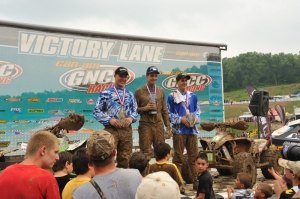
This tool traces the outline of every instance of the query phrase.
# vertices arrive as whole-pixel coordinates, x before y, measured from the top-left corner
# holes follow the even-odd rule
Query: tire
[[[280,152],[272,149],[267,149],[261,153],[260,163],[270,162],[269,163],[269,165],[265,167],[261,167],[261,169],[263,176],[267,179],[274,179],[274,177],[268,172],[268,168],[273,167],[275,171],[279,174],[283,174],[283,170],[285,170],[278,164],[278,160],[281,156]]]
[[[233,170],[235,174],[242,172],[246,173],[250,175],[252,180],[252,184],[253,186],[256,182],[256,179],[257,175],[256,168],[254,161],[250,153],[244,152],[242,152],[235,155],[233,165]]]
[[[232,170],[230,169],[217,169],[218,173],[222,176],[229,176],[233,174]]]

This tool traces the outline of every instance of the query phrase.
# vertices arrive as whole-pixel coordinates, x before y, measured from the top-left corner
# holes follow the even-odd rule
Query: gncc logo
[[[89,93],[94,93],[102,91],[106,89],[107,88],[112,86],[114,82],[114,72],[118,67],[119,66],[107,65],[101,65],[101,67],[97,69],[91,69],[77,68],[69,71],[65,73],[60,77],[59,81],[61,85],[67,88],[72,90],[85,91]],[[129,74],[129,79],[127,80],[127,84],[129,84],[134,80],[135,76],[134,72],[130,70],[128,70]]]
[[[1,61],[0,62],[0,84],[9,84],[11,81],[12,80],[18,77],[23,73],[23,69],[19,65],[10,63],[9,62]]]
[[[201,91],[212,82],[212,78],[210,76],[199,73],[189,73],[187,74],[191,76],[191,79],[187,81],[187,90],[194,92],[197,91]],[[162,82],[162,86],[167,89],[169,90],[173,90],[177,89],[176,80],[176,75],[173,75],[168,77]]]

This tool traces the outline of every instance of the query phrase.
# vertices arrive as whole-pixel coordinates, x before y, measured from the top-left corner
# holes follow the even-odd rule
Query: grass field
[[[248,103],[242,104],[234,104],[234,103],[231,105],[226,105],[225,108],[225,119],[228,120],[232,120],[236,118],[236,119],[244,112],[248,111],[248,107],[249,105]],[[278,104],[283,106],[288,114],[293,114],[293,111],[295,107],[300,107],[300,101],[289,101],[287,102],[273,102],[269,103],[269,108],[271,108]]]

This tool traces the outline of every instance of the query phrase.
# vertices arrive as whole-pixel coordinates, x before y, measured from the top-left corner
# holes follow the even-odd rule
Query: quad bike
[[[268,168],[273,167],[278,173],[282,173],[283,171],[282,167],[279,167],[278,160],[281,156],[280,152],[276,150],[271,149],[268,145],[268,141],[265,139],[254,139],[246,137],[235,137],[233,133],[231,133],[229,129],[236,129],[244,131],[248,129],[247,123],[243,121],[239,121],[235,123],[205,123],[199,124],[203,130],[210,131],[216,128],[218,131],[216,135],[211,139],[200,139],[203,150],[207,155],[209,160],[210,167],[216,168],[220,175],[232,175],[236,174],[240,172],[246,172],[251,176],[253,185],[256,182],[257,168],[260,168],[264,177],[269,179],[274,177],[268,172]]]
[[[74,113],[68,116],[63,118],[55,125],[54,126],[43,129],[42,130],[50,131],[52,133],[59,139],[60,139],[61,145],[65,142],[67,147],[69,141],[65,134],[69,132],[70,131],[76,131],[80,129],[84,124],[85,120],[83,115],[74,114]],[[9,148],[2,150],[0,150],[0,170],[4,169],[4,168],[13,163],[22,161],[24,157],[24,151],[20,150],[20,147],[15,147],[13,148]],[[13,158],[13,161],[10,161],[6,162],[5,159],[5,155],[16,151],[21,151],[19,155]],[[71,152],[83,146],[86,142],[82,141],[81,142],[73,144],[76,147],[72,147],[74,148]],[[65,146],[64,150],[67,148]]]

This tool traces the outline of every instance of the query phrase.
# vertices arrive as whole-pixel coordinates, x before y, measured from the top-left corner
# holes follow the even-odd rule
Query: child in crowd
[[[265,183],[259,183],[256,188],[255,190],[254,199],[265,199],[269,198],[273,195],[273,191],[271,186],[269,184]]]
[[[246,173],[238,173],[236,178],[235,181],[235,188],[234,190],[231,186],[227,187],[227,189],[228,199],[253,199],[252,186],[252,181],[251,176],[250,176]]]
[[[208,170],[209,163],[208,162],[208,158],[206,154],[201,152],[200,152],[197,157],[195,163],[195,168],[198,178],[197,176],[198,184],[197,193],[195,199],[215,199],[215,195],[213,189],[213,180]]]
[[[56,161],[52,168],[52,169],[54,173],[54,177],[56,178],[59,188],[60,193],[62,196],[62,192],[65,186],[70,180],[70,174],[73,170],[72,161],[72,155],[70,152],[66,151],[59,153],[59,160]]]
[[[68,182],[65,186],[62,193],[62,199],[72,199],[72,194],[75,189],[81,185],[85,183],[90,181],[90,180],[94,175],[94,169],[89,164],[89,158],[86,152],[86,148],[80,148],[73,154],[72,158],[73,170],[77,176]]]
[[[149,174],[149,162],[144,153],[139,151],[137,152],[132,153],[131,157],[129,161],[129,168],[138,169],[141,175],[144,177]]]
[[[154,152],[156,160],[156,163],[155,163],[151,165],[150,166],[149,172],[151,173],[159,171],[164,171],[168,173],[177,183],[180,188],[180,192],[183,193],[185,192],[183,185],[183,179],[180,172],[175,164],[174,164],[170,162],[169,161],[171,157],[171,147],[167,143],[161,142],[163,143],[160,143],[154,147]]]

